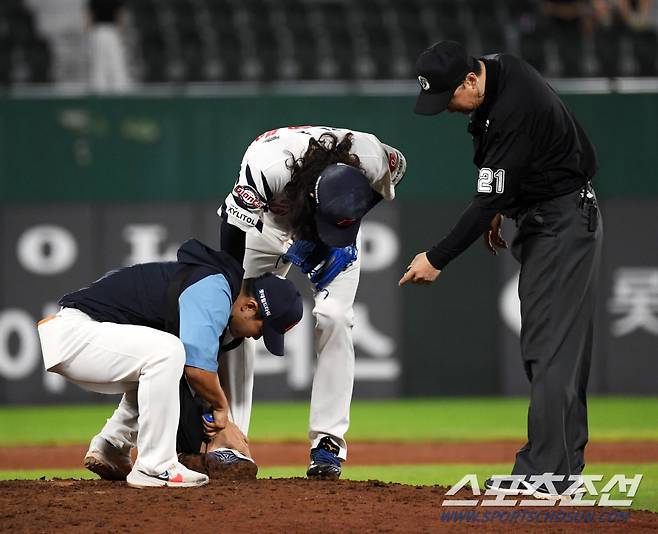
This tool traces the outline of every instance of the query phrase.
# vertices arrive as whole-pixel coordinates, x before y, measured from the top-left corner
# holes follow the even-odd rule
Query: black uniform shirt
[[[488,229],[494,216],[498,213],[513,217],[521,210],[535,203],[575,191],[594,175],[597,166],[594,148],[581,127],[556,94],[538,72],[523,60],[507,54],[499,54],[482,58],[486,68],[485,98],[482,104],[471,116],[468,128],[473,137],[475,153],[473,160],[478,170],[476,195],[450,233],[427,253],[430,264],[441,270]]]

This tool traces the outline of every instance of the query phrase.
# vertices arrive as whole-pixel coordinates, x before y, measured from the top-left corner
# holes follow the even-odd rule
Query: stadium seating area
[[[51,81],[51,65],[52,61],[50,47],[46,40],[38,33],[32,12],[21,0],[0,0],[0,85],[9,85],[15,83],[43,83]]]
[[[567,77],[637,75],[654,76],[658,74],[656,32],[652,29],[637,35],[616,25],[598,28],[587,38],[579,25],[563,23],[542,15],[540,2],[534,0],[218,0],[134,0],[130,6],[142,53],[144,81],[292,80],[297,79],[392,79],[413,77],[413,66],[418,53],[430,43],[446,38],[464,41],[473,52],[509,51],[521,54],[547,75]]]
[[[542,4],[561,0],[127,0],[133,70],[142,82],[194,82],[356,79],[408,79],[413,77],[413,66],[418,53],[429,44],[441,39],[462,40],[474,54],[503,51],[520,54],[546,75],[551,77],[634,76],[658,76],[658,47],[655,26],[631,29],[613,18],[606,24],[596,24],[583,32],[583,24],[548,17]],[[22,0],[0,0],[0,84],[46,82],[51,79],[51,53],[47,42],[36,32],[32,15]]]

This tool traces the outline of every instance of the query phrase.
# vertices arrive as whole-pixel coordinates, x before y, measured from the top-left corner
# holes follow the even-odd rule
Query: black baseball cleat
[[[320,440],[317,447],[311,449],[310,457],[311,461],[307,471],[307,477],[311,479],[332,480],[336,480],[340,478],[341,472],[341,460],[338,456],[340,448],[330,437],[326,436]]]

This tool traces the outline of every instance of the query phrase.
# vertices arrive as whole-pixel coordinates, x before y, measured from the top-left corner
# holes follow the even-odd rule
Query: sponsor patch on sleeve
[[[227,215],[249,227],[257,226],[260,221],[258,217],[253,216],[247,212],[232,204],[228,203],[226,206],[225,211]]]
[[[393,184],[396,185],[400,182],[406,171],[406,161],[402,153],[395,149],[391,149],[393,150],[388,151],[388,163],[392,181]]]
[[[263,209],[266,205],[260,195],[252,186],[239,184],[235,186],[232,192],[232,195],[237,205],[246,210],[251,211],[257,211]]]
[[[389,152],[388,157],[389,169],[392,174],[396,169],[398,164],[398,155],[396,150]]]

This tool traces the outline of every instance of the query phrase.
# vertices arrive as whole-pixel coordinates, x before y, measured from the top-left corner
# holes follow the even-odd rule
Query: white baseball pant
[[[349,417],[354,378],[355,356],[352,337],[353,317],[353,305],[359,281],[360,271],[360,256],[347,270],[341,273],[321,292],[316,295],[314,308],[317,361],[312,388],[309,423],[309,437],[312,447],[316,446],[322,437],[331,435],[340,447],[339,457],[346,460],[347,448],[344,436],[349,426]],[[255,349],[255,341],[246,338],[241,345],[220,358],[220,379],[229,401],[232,419],[244,434],[248,435],[252,403]],[[268,272],[286,276],[291,264],[276,263],[291,243],[286,237],[265,225],[261,234],[253,230],[246,235],[246,247],[244,263],[245,278],[256,277]],[[360,250],[360,233],[356,244]]]
[[[158,475],[177,462],[176,437],[179,419],[179,381],[182,375],[185,361],[185,349],[179,338],[168,333],[144,326],[97,322],[81,311],[64,307],[51,319],[41,322],[38,328],[45,365],[48,371],[57,373],[86,389],[102,393],[124,393],[119,406],[99,434],[109,442],[126,451],[136,444],[138,449],[137,468],[149,474]]]

